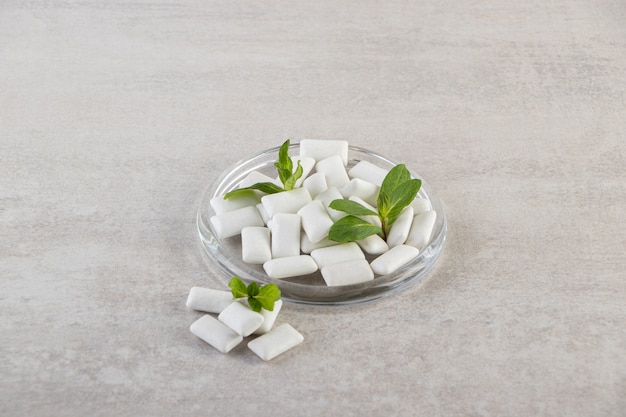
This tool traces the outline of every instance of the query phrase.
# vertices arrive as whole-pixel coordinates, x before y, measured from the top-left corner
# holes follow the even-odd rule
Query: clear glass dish
[[[445,213],[441,202],[424,179],[412,172],[413,177],[422,179],[422,185],[418,196],[428,200],[433,210],[437,211],[437,219],[429,242],[422,250],[417,258],[392,274],[379,276],[368,282],[341,286],[326,286],[319,271],[310,275],[284,279],[271,279],[265,273],[261,265],[252,265],[244,263],[241,258],[241,241],[239,236],[223,239],[218,239],[209,219],[215,214],[210,204],[212,198],[220,196],[237,187],[238,183],[253,171],[259,171],[271,177],[277,177],[276,170],[273,164],[277,160],[279,147],[275,147],[239,162],[224,171],[204,192],[197,215],[197,226],[201,243],[211,263],[223,273],[225,284],[235,275],[246,281],[254,280],[260,283],[276,283],[281,290],[282,299],[286,301],[306,304],[327,305],[353,304],[368,301],[395,294],[421,279],[433,268],[443,249],[447,232],[447,223]],[[350,146],[349,153],[348,169],[362,160],[368,161],[385,169],[390,169],[398,163],[366,149]],[[299,143],[292,143],[290,147],[290,155],[299,155]],[[375,257],[367,258],[371,261]]]

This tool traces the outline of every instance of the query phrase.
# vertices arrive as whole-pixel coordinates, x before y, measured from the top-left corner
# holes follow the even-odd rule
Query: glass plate
[[[260,283],[276,283],[281,290],[283,300],[290,302],[321,305],[330,305],[353,304],[372,300],[397,293],[424,277],[435,265],[443,249],[447,232],[447,222],[443,207],[441,202],[424,179],[412,172],[413,177],[423,180],[418,196],[428,200],[433,210],[437,211],[437,219],[429,242],[415,259],[408,264],[391,274],[382,276],[376,275],[373,280],[357,284],[338,286],[326,286],[319,271],[310,275],[284,279],[271,279],[265,273],[261,265],[252,265],[244,263],[241,258],[241,240],[239,236],[223,239],[218,239],[209,219],[215,214],[210,204],[212,198],[223,195],[229,191],[235,189],[240,181],[253,171],[259,171],[273,178],[278,175],[274,164],[278,157],[279,146],[267,150],[237,163],[224,171],[204,192],[197,215],[197,226],[201,243],[210,261],[224,274],[223,278],[226,284],[235,275],[246,281],[256,281]],[[349,158],[347,170],[363,159],[389,171],[397,163],[369,150],[349,145]],[[299,155],[299,143],[290,144],[290,155]],[[367,256],[370,261],[375,258]]]

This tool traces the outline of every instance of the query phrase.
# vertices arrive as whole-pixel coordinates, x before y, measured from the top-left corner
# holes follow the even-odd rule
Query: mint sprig
[[[285,191],[293,189],[297,180],[303,175],[303,169],[298,160],[297,165],[296,172],[293,172],[293,163],[288,153],[290,144],[290,140],[286,140],[281,146],[279,150],[279,156],[278,161],[274,164],[277,168],[279,177],[284,187]]]
[[[329,239],[338,242],[349,242],[363,239],[371,235],[380,234],[385,238],[390,228],[402,211],[406,207],[414,200],[421,187],[421,179],[412,179],[410,173],[404,164],[398,164],[389,171],[382,182],[377,199],[377,213],[354,201],[339,199],[331,202],[329,207],[349,214],[332,225],[329,232]],[[374,225],[358,217],[367,215],[376,215],[381,220],[382,228]]]
[[[404,208],[408,206],[415,198],[421,187],[421,179],[411,179],[411,175],[404,164],[399,164],[389,171],[382,183],[377,200],[378,210],[383,226],[383,230],[387,233],[389,227],[393,224]]]
[[[237,276],[231,278],[228,285],[231,289],[232,294],[235,299],[247,298],[248,304],[253,311],[260,312],[262,308],[269,311],[273,311],[275,302],[279,300],[281,296],[281,292],[277,285],[273,284],[267,284],[260,286],[255,282],[251,282],[248,286]]]
[[[271,194],[294,189],[297,180],[303,176],[303,168],[298,160],[295,172],[293,169],[293,162],[289,155],[290,140],[288,139],[279,147],[278,160],[274,165],[277,169],[279,178],[283,185],[282,187],[270,182],[266,182],[256,183],[250,186],[233,190],[225,194],[224,199],[226,199],[249,192],[251,190],[257,190],[267,194]]]

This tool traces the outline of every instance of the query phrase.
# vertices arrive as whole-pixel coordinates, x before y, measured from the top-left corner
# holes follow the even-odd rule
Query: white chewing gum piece
[[[332,156],[321,160],[316,163],[316,171],[322,173],[326,176],[327,186],[332,187],[343,188],[350,180],[340,156]]]
[[[333,246],[339,244],[339,242],[333,241],[327,238],[325,238],[318,242],[314,243],[309,240],[309,239],[304,232],[301,236],[300,251],[305,254],[309,254],[315,249]]]
[[[294,214],[305,205],[312,200],[310,195],[305,188],[295,188],[295,189],[272,194],[266,195],[261,198],[261,201],[269,217],[271,218],[278,213],[289,213]]]
[[[250,191],[243,194],[233,196],[227,199],[222,196],[215,197],[210,200],[210,204],[216,214],[220,214],[226,212],[249,206],[256,206],[256,204],[260,203],[260,197],[252,191]]]
[[[265,318],[260,313],[253,311],[247,306],[238,301],[234,301],[219,314],[218,320],[223,323],[238,334],[244,337],[248,336],[258,329],[262,324]]]
[[[310,157],[318,161],[335,155],[340,157],[344,166],[347,165],[348,159],[349,145],[347,141],[341,140],[326,140],[304,139],[300,141],[300,155]]]
[[[316,172],[305,179],[302,185],[305,189],[307,189],[312,198],[315,199],[317,195],[323,192],[329,188],[327,184],[325,174]]]
[[[407,239],[412,224],[414,211],[412,206],[406,206],[402,211],[391,226],[388,233],[387,238],[387,243],[390,247],[394,247],[399,245],[404,244]]]
[[[272,218],[270,225],[271,237],[271,258],[278,258],[296,256],[300,254],[301,217],[297,214],[279,213]]]
[[[257,183],[261,183],[266,182],[272,183],[282,188],[282,184],[280,180],[275,178],[272,178],[264,174],[257,171],[252,171],[238,184],[238,188],[244,188],[248,187]]]
[[[414,215],[416,215],[431,210],[431,206],[429,201],[427,199],[419,197],[417,197],[411,202],[410,206],[412,206],[414,210]]]
[[[356,284],[372,280],[374,278],[374,274],[367,260],[363,259],[333,264],[321,268],[321,273],[324,280],[328,286],[335,286]]]
[[[364,252],[370,255],[379,255],[384,253],[389,250],[389,246],[383,238],[378,235],[371,235],[363,239],[356,241],[356,242],[361,248]]]
[[[199,287],[192,287],[189,293],[186,303],[186,307],[194,310],[218,314],[233,302],[233,297],[231,292]]]
[[[252,264],[262,264],[272,258],[271,248],[270,231],[267,227],[244,227],[241,232],[242,260],[247,263]]]
[[[379,217],[375,215],[366,215],[362,216],[356,216],[363,220],[379,227],[382,227],[382,223]],[[376,208],[357,196],[350,196],[349,200],[356,202],[365,207],[377,213],[377,208]]]
[[[277,279],[306,275],[311,274],[318,270],[317,264],[310,255],[300,255],[296,256],[272,259],[263,264],[263,267],[265,271],[270,278]]]
[[[190,331],[196,336],[223,353],[227,353],[244,340],[243,337],[215,318],[207,314],[195,321],[190,327]]]
[[[353,178],[359,178],[363,180],[374,184],[380,187],[382,183],[388,172],[388,171],[368,161],[362,161],[359,162],[349,170],[349,176]]]
[[[260,313],[265,318],[262,324],[253,334],[265,334],[271,330],[280,311],[283,305],[283,301],[279,299],[274,303],[274,307],[272,311],[267,310],[264,308],[261,309]]]
[[[382,275],[390,274],[394,272],[405,265],[418,256],[419,250],[412,246],[404,245],[400,245],[392,248],[372,261],[370,265],[375,274]]]
[[[342,243],[334,246],[323,248],[313,250],[310,255],[315,261],[320,270],[326,266],[356,260],[365,259],[365,255],[356,242],[348,242],[346,243]]]
[[[341,211],[336,210],[329,207],[330,203],[335,200],[340,199],[344,199],[337,187],[329,187],[328,189],[321,193],[316,196],[316,200],[322,201],[323,204],[332,220],[336,222],[338,220],[348,215]]]
[[[303,342],[304,338],[301,334],[290,325],[286,323],[280,324],[267,333],[249,342],[247,346],[251,350],[264,361],[268,361],[296,346]]]
[[[316,243],[327,237],[329,230],[334,223],[328,214],[322,202],[318,200],[313,200],[299,210],[297,214],[300,215],[302,228],[311,242]]]
[[[244,227],[257,226],[264,226],[264,223],[255,206],[248,206],[242,208],[215,215],[210,218],[210,221],[216,233],[218,238],[226,238],[239,235]]]
[[[417,215],[413,219],[413,223],[407,239],[406,244],[413,246],[421,250],[425,247],[430,240],[437,216],[435,210],[428,210],[430,211],[423,212]]]
[[[371,205],[376,205],[379,191],[379,187],[376,185],[366,181],[359,178],[354,178],[345,186],[340,190],[344,198],[348,198],[354,196],[358,197],[365,201]]]

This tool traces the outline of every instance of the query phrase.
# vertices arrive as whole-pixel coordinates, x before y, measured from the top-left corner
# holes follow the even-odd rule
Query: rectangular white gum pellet
[[[311,252],[311,256],[315,261],[319,268],[321,269],[329,265],[362,259],[365,259],[365,255],[356,242],[346,242],[348,243],[343,243],[333,246],[314,250]]]
[[[419,197],[417,197],[409,204],[413,207],[414,211],[414,215],[415,215],[431,210],[431,206],[429,201],[427,199]]]
[[[262,264],[272,258],[271,248],[270,231],[267,227],[244,227],[241,232],[242,260],[247,263],[252,264]]]
[[[300,141],[300,155],[310,157],[318,161],[335,155],[340,157],[344,166],[347,165],[348,159],[349,145],[347,141],[341,140],[326,140],[304,139]]]
[[[356,242],[361,248],[364,252],[370,255],[379,255],[384,253],[388,251],[389,247],[387,243],[383,238],[376,234],[375,235],[371,235],[363,239],[356,241]]]
[[[269,217],[274,217],[275,214],[280,213],[290,213],[294,214],[305,205],[312,200],[310,195],[305,188],[295,188],[295,189],[262,196],[261,201]]]
[[[244,227],[255,226],[264,226],[264,223],[255,206],[248,206],[242,208],[215,215],[210,218],[211,223],[216,233],[218,238],[226,238],[239,235]]]
[[[358,197],[365,201],[369,204],[373,206],[377,204],[377,199],[380,187],[372,183],[366,181],[359,178],[353,178],[349,183],[340,190],[344,198],[348,198],[352,196]]]
[[[210,313],[216,313],[218,314],[233,302],[233,297],[231,292],[199,287],[192,287],[189,293],[186,303],[186,307],[195,310]]]
[[[403,245],[399,245],[392,248],[387,252],[379,256],[370,263],[370,265],[375,274],[382,275],[386,275],[394,272],[418,256],[419,250],[413,246]]]
[[[268,361],[296,346],[303,342],[304,338],[301,334],[290,325],[286,323],[283,323],[265,334],[256,338],[248,343],[248,348],[263,360]]]
[[[314,250],[320,248],[332,246],[340,244],[339,242],[333,241],[325,238],[315,243],[311,242],[308,238],[304,232],[301,236],[300,251],[305,254],[310,254]]]
[[[260,202],[260,197],[252,191],[250,191],[243,194],[235,195],[227,199],[222,196],[215,197],[210,200],[210,204],[216,214],[220,214],[226,212],[249,206],[254,206]]]
[[[338,220],[348,215],[341,211],[336,210],[329,207],[330,203],[335,200],[340,199],[344,199],[337,187],[329,187],[327,190],[317,195],[315,199],[322,202],[332,220],[336,222]]]
[[[313,200],[299,210],[297,214],[300,215],[301,219],[302,228],[310,240],[314,243],[318,242],[327,237],[330,229],[334,222],[333,221],[328,214],[322,202],[318,200]]]
[[[359,178],[363,180],[374,184],[380,187],[382,183],[388,172],[388,171],[368,161],[362,161],[359,162],[348,171],[350,178]]]
[[[244,337],[248,336],[258,329],[262,324],[265,318],[261,314],[252,310],[247,306],[238,301],[233,301],[230,305],[223,310],[218,316],[218,320],[223,323],[235,332]]]
[[[387,243],[390,247],[394,247],[399,245],[404,244],[407,239],[412,224],[414,211],[412,206],[406,206],[402,211],[396,219],[391,226],[387,235]]]
[[[350,285],[372,280],[374,278],[374,274],[367,260],[362,259],[333,264],[321,268],[321,273],[324,280],[328,286]]]
[[[263,266],[264,270],[270,278],[277,279],[306,275],[311,274],[318,270],[317,264],[310,255],[299,255],[290,257],[278,258],[267,261]]]
[[[336,187],[341,188],[345,186],[350,180],[345,168],[340,157],[336,156],[332,156],[318,161],[315,167],[317,172],[323,173],[325,175],[327,184],[330,187]]]
[[[382,223],[379,217],[374,215],[365,215],[363,216],[356,216],[363,220],[368,222],[379,227],[382,227]],[[369,209],[377,213],[377,208],[371,205],[362,199],[356,196],[350,196],[349,200],[356,202]]]
[[[243,337],[215,318],[207,314],[198,319],[190,326],[190,330],[193,334],[223,353],[227,353],[244,340]]]
[[[278,258],[296,256],[300,254],[301,217],[297,214],[283,213],[277,213],[272,219],[270,223],[271,237],[271,250],[272,258]]]
[[[268,182],[276,185],[282,187],[282,184],[280,180],[275,178],[272,178],[260,172],[256,171],[252,171],[243,179],[242,179],[238,185],[238,188],[245,188],[258,183]]]
[[[307,189],[312,198],[315,199],[316,196],[321,193],[328,189],[328,185],[327,184],[325,175],[322,173],[318,173],[316,172],[305,179],[302,185],[305,189]]]
[[[283,301],[279,299],[274,303],[274,307],[272,311],[267,310],[264,308],[261,309],[260,313],[265,318],[262,324],[253,334],[265,334],[271,330],[280,311],[283,305]]]
[[[436,211],[430,210],[418,214],[414,217],[409,235],[406,241],[406,245],[410,245],[422,250],[430,240],[431,236],[436,220]]]

